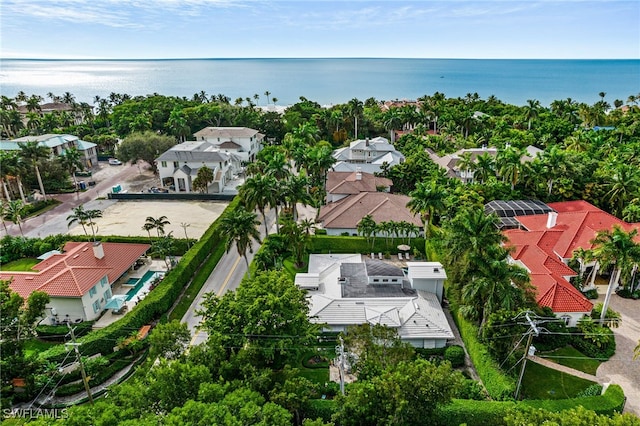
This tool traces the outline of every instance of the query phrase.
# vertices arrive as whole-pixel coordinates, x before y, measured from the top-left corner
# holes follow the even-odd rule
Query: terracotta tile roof
[[[558,214],[555,226],[550,229],[562,232],[555,245],[553,250],[560,258],[567,259],[572,258],[572,254],[577,248],[589,249],[593,248],[591,241],[600,230],[611,230],[616,224],[627,232],[633,229],[640,229],[640,225],[627,223],[610,214],[603,211],[583,200],[554,203],[549,204]],[[547,215],[533,215],[529,216],[517,216],[516,218],[528,231],[547,231]],[[640,234],[635,241],[640,242]]]
[[[583,294],[570,284],[565,278],[577,275],[574,271],[561,261],[557,255],[552,251],[555,242],[561,234],[555,230],[530,232],[521,230],[509,230],[504,232],[508,239],[505,246],[512,248],[511,257],[515,260],[521,262],[529,271],[532,285],[536,288],[536,301],[541,306],[549,306],[555,313],[574,312],[590,312],[593,304],[586,299]]]
[[[569,283],[561,277],[554,274],[531,274],[531,282],[536,288],[536,301],[541,306],[547,306],[551,308],[554,313],[577,312],[591,312],[594,305]]]
[[[357,194],[361,192],[376,192],[379,185],[386,188],[390,187],[394,184],[390,179],[382,177],[378,177],[373,174],[364,172],[360,172],[361,176],[360,180],[357,179],[357,172],[341,172],[331,171],[327,173],[327,181],[326,186],[328,194]]]
[[[44,260],[33,267],[34,272],[0,272],[0,280],[13,279],[10,288],[22,297],[26,299],[32,292],[37,290],[45,292],[51,296],[66,297],[81,297],[87,292],[106,275],[110,284],[123,274],[141,256],[151,247],[147,244],[102,243],[104,254],[103,259],[97,259],[94,255],[92,243],[68,242],[64,247],[64,254],[55,254]]]
[[[353,229],[357,228],[358,222],[365,216],[369,214],[377,224],[385,221],[392,221],[399,222],[403,220],[422,228],[423,224],[419,216],[412,214],[406,206],[411,197],[403,195],[380,192],[362,192],[356,195],[350,195],[336,202],[321,207],[319,221],[323,223],[323,228]]]

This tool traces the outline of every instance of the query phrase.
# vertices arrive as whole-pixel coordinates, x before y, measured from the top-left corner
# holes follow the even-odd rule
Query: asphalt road
[[[202,308],[202,303],[204,295],[208,293],[213,293],[220,297],[227,291],[238,289],[237,288],[247,272],[247,268],[245,259],[239,256],[234,246],[226,253],[222,257],[205,283],[186,313],[182,319],[187,325],[193,336],[190,345],[196,345],[205,342],[207,338],[206,332],[199,329],[201,318],[196,312]],[[270,232],[273,232],[275,225],[275,212],[272,210],[267,213],[267,222],[270,228]],[[253,253],[247,253],[248,262],[251,263],[254,255],[260,247],[260,244],[252,243]],[[264,231],[264,226],[260,226],[261,238],[265,238]]]

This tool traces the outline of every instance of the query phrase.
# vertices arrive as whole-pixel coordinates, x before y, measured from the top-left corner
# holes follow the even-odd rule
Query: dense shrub
[[[617,385],[611,385],[603,395],[560,400],[528,400],[516,402],[510,401],[480,401],[456,399],[451,404],[438,408],[438,420],[441,425],[452,425],[465,424],[469,426],[505,425],[504,418],[509,411],[521,409],[528,407],[539,408],[554,412],[566,410],[578,406],[582,406],[586,409],[594,411],[598,414],[605,415],[611,415],[615,412],[621,411],[625,398],[621,388]]]
[[[599,384],[594,384],[588,387],[578,394],[578,397],[597,396],[601,395],[603,387]]]
[[[326,400],[319,399],[315,399],[307,401],[302,409],[302,414],[303,418],[314,419],[321,418],[325,422],[330,422],[333,414],[337,408],[337,406],[334,400],[324,399]]]
[[[64,343],[65,337],[69,332],[69,329],[67,325],[37,325],[36,330],[38,338],[49,341],[58,340]],[[74,324],[74,328],[76,337],[80,337],[91,331],[94,321],[86,321],[78,324]]]
[[[505,375],[500,369],[489,353],[486,347],[478,341],[477,337],[478,333],[477,328],[468,322],[456,311],[454,317],[458,326],[460,333],[470,357],[487,391],[492,398],[498,400],[502,400],[511,398],[515,391],[515,382],[513,378]]]
[[[578,325],[577,332],[571,336],[571,345],[587,356],[593,358],[601,360],[606,360],[615,354],[616,346],[615,338],[612,331],[607,327],[603,327],[589,319],[581,321]]]
[[[596,299],[599,297],[597,289],[592,289],[584,292],[583,293],[586,298],[592,300]]]
[[[453,368],[455,368],[463,366],[465,362],[465,353],[464,349],[460,346],[456,345],[446,347],[444,354],[444,359],[450,362]]]

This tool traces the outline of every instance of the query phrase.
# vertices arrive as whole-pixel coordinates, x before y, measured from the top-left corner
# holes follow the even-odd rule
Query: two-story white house
[[[253,162],[258,152],[262,149],[265,135],[261,134],[256,130],[244,127],[207,127],[193,134],[197,141],[205,141],[211,144],[222,152],[231,154],[235,154],[245,163]]]
[[[156,160],[157,167],[162,184],[169,187],[173,186],[177,192],[194,192],[193,181],[196,177],[200,168],[205,167],[211,169],[214,179],[209,185],[208,192],[217,193],[222,192],[228,180],[241,171],[241,160],[238,155],[221,151],[218,147],[211,143],[204,141],[188,141],[174,146],[159,156]]]
[[[358,254],[310,254],[308,273],[298,273],[295,278],[296,285],[307,291],[310,303],[309,317],[311,321],[322,325],[325,331],[341,332],[346,330],[348,326],[368,323],[372,325],[379,324],[394,328],[402,340],[418,348],[440,348],[446,346],[447,340],[453,339],[454,335],[441,306],[443,298],[443,283],[446,278],[446,274],[441,264],[434,262],[407,262],[407,273],[399,267],[387,262],[365,258]]]
[[[357,170],[368,173],[380,172],[384,163],[391,167],[404,162],[405,158],[403,154],[395,149],[395,147],[385,138],[381,137],[377,137],[372,139],[356,140],[351,142],[349,146],[338,149],[333,152],[333,157],[337,160],[332,168],[334,171],[345,172],[354,172]]]

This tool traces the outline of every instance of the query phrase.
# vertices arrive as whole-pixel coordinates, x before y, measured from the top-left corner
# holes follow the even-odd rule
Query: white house
[[[228,180],[232,179],[233,175],[239,173],[241,169],[241,160],[236,154],[223,152],[219,148],[208,142],[202,141],[189,141],[176,145],[163,153],[155,160],[163,186],[173,186],[177,192],[194,192],[192,184],[200,168],[207,167],[212,171],[214,179],[209,185],[209,192],[218,193],[222,192]]]
[[[222,152],[230,154],[235,154],[240,157],[242,161],[246,163],[254,161],[258,152],[262,149],[265,135],[261,134],[256,130],[244,127],[207,127],[193,134],[197,141],[205,141],[211,144]]]
[[[403,154],[396,150],[394,146],[385,138],[381,137],[377,137],[372,139],[356,140],[351,142],[349,146],[338,149],[333,152],[333,157],[337,160],[332,168],[334,171],[345,172],[354,172],[357,170],[368,173],[375,173],[381,171],[382,167],[385,163],[390,167],[404,162],[405,158]]]
[[[408,271],[406,275],[401,268],[385,262],[366,258],[364,262],[360,254],[311,254],[309,262],[309,272],[297,274],[295,280],[297,286],[308,291],[310,303],[310,321],[324,325],[326,331],[343,332],[348,326],[368,323],[373,325],[380,324],[394,328],[402,340],[420,348],[434,348],[445,347],[447,340],[455,338],[441,306],[442,298],[442,284],[447,275],[439,263],[431,262],[407,262]]]
[[[63,253],[52,254],[33,267],[31,271],[14,271],[0,272],[0,280],[11,280],[9,288],[26,300],[33,291],[43,291],[51,297],[46,309],[46,318],[41,322],[52,324],[63,322],[77,322],[94,320],[99,317],[112,296],[112,284],[132,267],[140,257],[144,255],[151,245],[145,244],[109,243],[69,242],[64,245]]]

